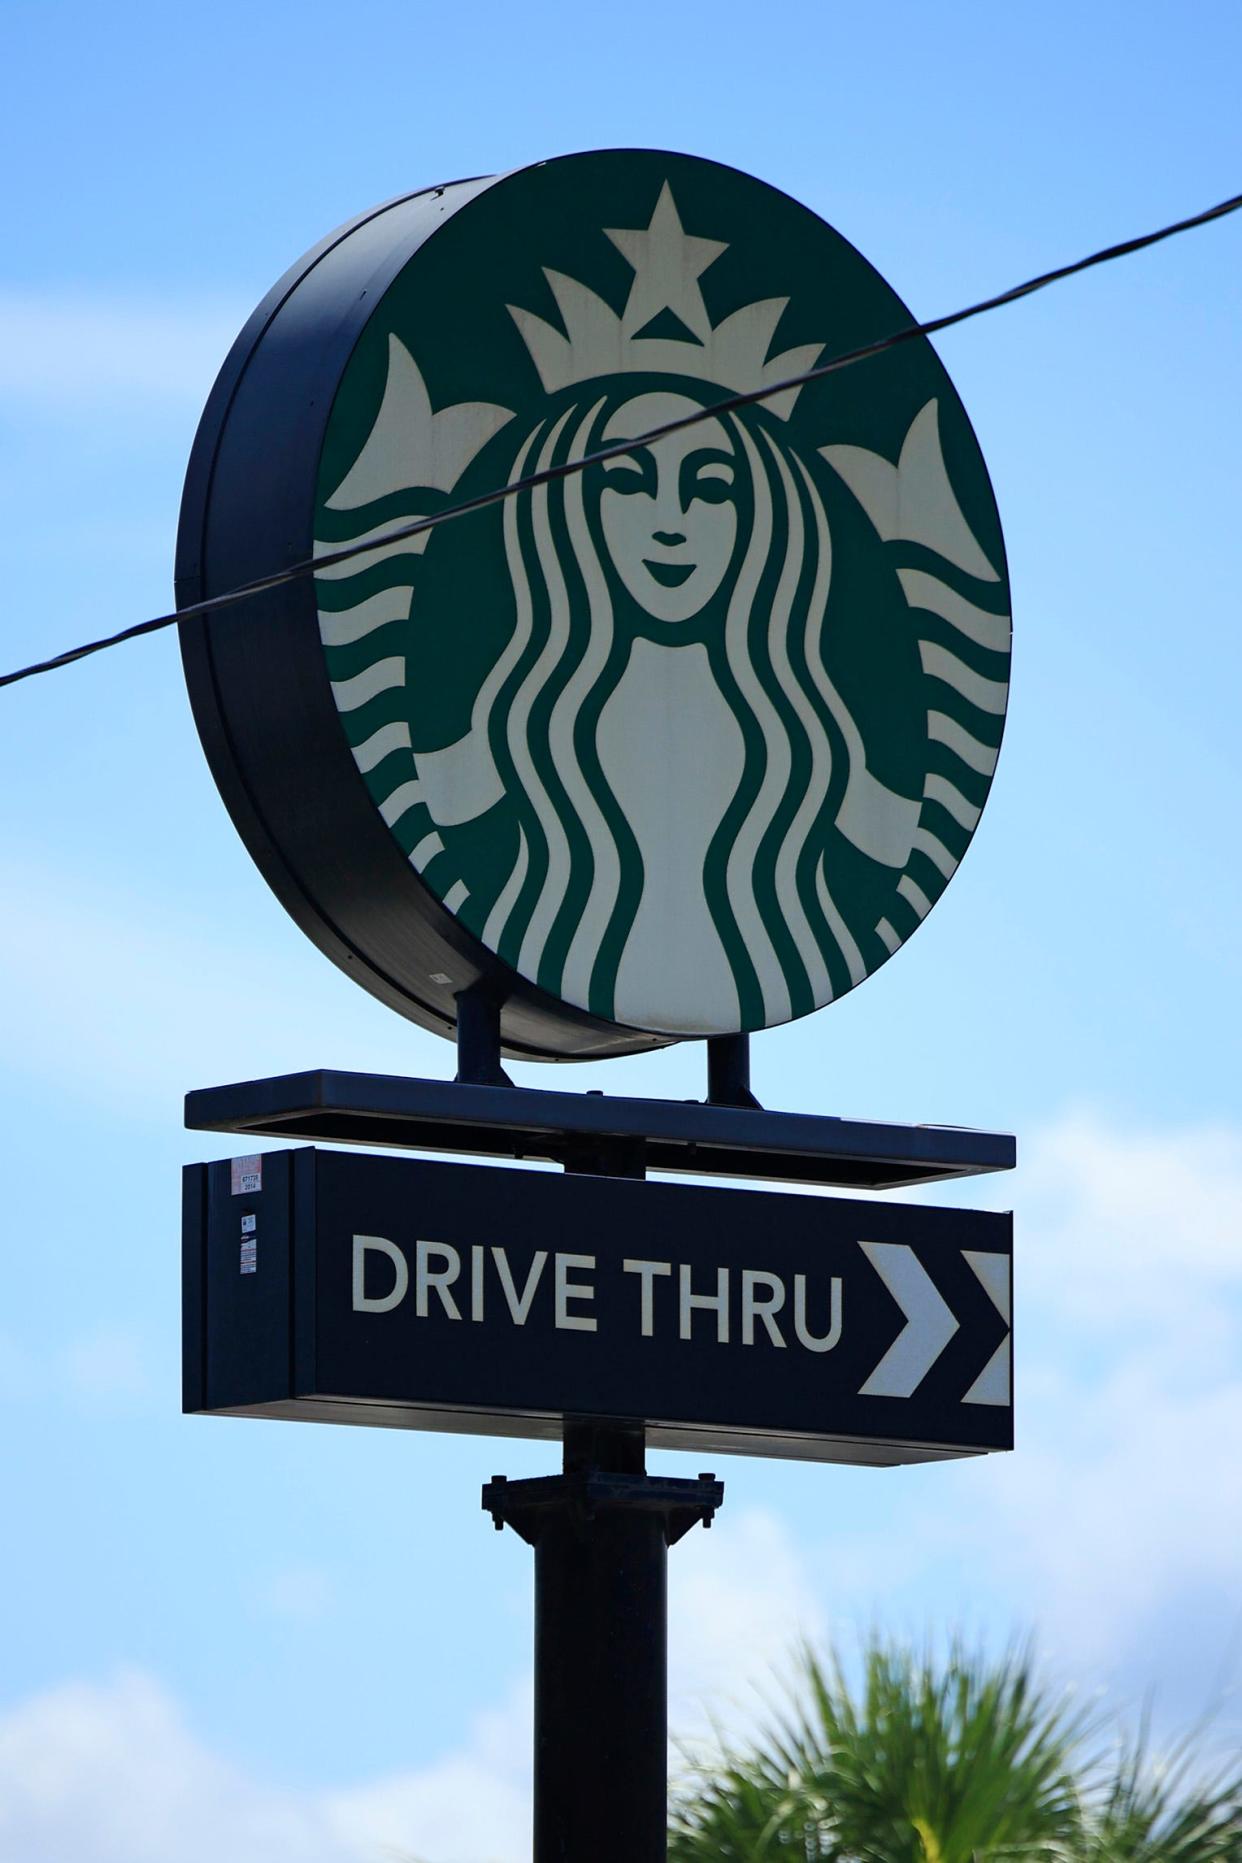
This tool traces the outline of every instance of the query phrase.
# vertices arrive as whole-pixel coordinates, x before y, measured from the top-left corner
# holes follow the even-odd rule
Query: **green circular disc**
[[[679,1037],[763,1029],[820,1008],[874,972],[920,924],[963,858],[991,784],[1005,715],[1010,647],[1009,599],[1000,526],[984,463],[959,399],[931,345],[921,338],[840,371],[326,570],[315,579],[321,639],[340,720],[374,805],[422,881],[465,931],[529,984],[603,1022]],[[565,157],[495,180],[444,221],[383,291],[343,371],[327,425],[317,477],[316,551],[325,553],[807,369],[911,323],[904,305],[846,239],[785,195],[732,169],[677,154],[625,151]]]

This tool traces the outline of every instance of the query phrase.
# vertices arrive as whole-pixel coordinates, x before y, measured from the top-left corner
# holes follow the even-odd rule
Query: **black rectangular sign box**
[[[184,1409],[191,1411],[557,1439],[566,1416],[641,1421],[653,1447],[888,1465],[1012,1448],[1011,1219],[1007,1214],[378,1157],[309,1148],[186,1168],[184,1211]]]

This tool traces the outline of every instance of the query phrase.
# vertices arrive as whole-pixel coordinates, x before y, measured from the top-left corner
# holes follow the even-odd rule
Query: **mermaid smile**
[[[695,564],[669,563],[643,558],[643,566],[654,579],[665,588],[674,589],[681,587],[694,572]]]

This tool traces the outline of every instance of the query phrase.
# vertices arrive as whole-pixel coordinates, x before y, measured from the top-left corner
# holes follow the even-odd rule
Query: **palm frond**
[[[1149,1721],[1145,1716],[1136,1735],[1121,1745],[1112,1768],[1088,1795],[1075,1863],[1242,1863],[1242,1764],[1203,1771],[1198,1757],[1207,1727],[1200,1725],[1163,1757],[1152,1751]]]
[[[726,1751],[717,1766],[700,1771],[674,1803],[669,1863],[730,1863],[769,1858],[814,1863],[975,1863],[1021,1857],[1035,1863],[1057,1863],[1069,1855],[1080,1817],[1076,1767],[1088,1725],[1038,1680],[1029,1650],[1017,1647],[997,1662],[956,1643],[943,1661],[875,1637],[863,1647],[860,1680],[852,1685],[838,1656],[803,1651],[797,1684],[783,1715],[770,1724],[749,1752]]]

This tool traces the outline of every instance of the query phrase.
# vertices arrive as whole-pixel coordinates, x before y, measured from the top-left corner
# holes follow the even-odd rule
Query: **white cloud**
[[[201,405],[244,319],[244,311],[230,304],[191,304],[102,298],[84,293],[37,294],[0,290],[0,398],[73,414],[111,404],[132,410],[135,404],[183,409]]]
[[[1049,1641],[1083,1667],[1122,1672],[1183,1691],[1195,1676],[1154,1673],[1149,1653],[1163,1623],[1177,1614],[1193,1620],[1203,1608],[1218,1622],[1223,1647],[1236,1624],[1219,1621],[1219,1594],[1236,1590],[1238,1548],[1242,1541],[1242,1489],[1237,1472],[1238,1445],[1242,1443],[1242,1378],[1196,1394],[1174,1394],[1137,1366],[1127,1364],[1105,1380],[1093,1396],[1052,1407],[1032,1446],[1003,1475],[995,1491],[996,1519],[1012,1549],[1014,1577],[1027,1582],[1034,1615]],[[1212,1678],[1201,1676],[1205,1695]]]
[[[1202,1367],[1205,1348],[1236,1344],[1229,1312],[1219,1301],[1242,1295],[1242,1132],[1223,1124],[1188,1130],[1116,1131],[1091,1112],[1068,1115],[1035,1137],[1021,1172],[1020,1265],[1023,1292],[1092,1343],[1115,1337],[1119,1351],[1133,1350],[1136,1326],[1166,1361],[1190,1373]]]
[[[977,1512],[963,1523],[960,1537],[986,1543],[1007,1570],[1018,1613],[1039,1625],[1048,1643],[1075,1665],[1204,1703],[1214,1681],[1242,1672],[1221,1603],[1236,1591],[1237,1553],[1242,1531],[1242,1132],[1223,1126],[1124,1132],[1087,1113],[1058,1121],[1030,1142],[1016,1197],[1017,1453],[961,1475],[950,1504],[960,1507],[964,1485]],[[1225,1666],[1207,1674],[1204,1651]]]
[[[389,1858],[400,1852],[423,1863],[521,1863],[530,1856],[532,1719],[530,1678],[513,1686],[498,1706],[477,1715],[467,1745],[430,1766],[335,1794],[326,1804],[332,1827],[369,1856]]]
[[[222,1856],[282,1858],[282,1863],[358,1863],[359,1853],[346,1848],[320,1810],[258,1785],[210,1754],[195,1738],[172,1699],[149,1678],[129,1672],[106,1684],[73,1682],[34,1697],[0,1719],[0,1863],[168,1863],[218,1863]]]
[[[196,1737],[174,1699],[153,1678],[131,1670],[103,1683],[73,1681],[33,1697],[0,1718],[0,1863],[201,1863],[219,1863],[220,1857],[280,1858],[282,1863],[391,1863],[396,1855],[431,1863],[516,1863],[529,1852],[529,1805],[523,1775],[530,1746],[515,1739],[529,1715],[523,1690],[500,1710],[480,1717],[466,1749],[426,1768],[349,1791],[293,1793],[263,1783],[260,1730],[255,1730],[255,1765],[249,1770],[225,1762]]]
[[[735,1735],[764,1713],[764,1700],[776,1676],[783,1674],[800,1638],[822,1636],[826,1620],[804,1555],[786,1525],[770,1511],[752,1508],[731,1515],[726,1507],[706,1535],[700,1530],[669,1554],[670,1726],[674,1735],[692,1740],[712,1724]]]

